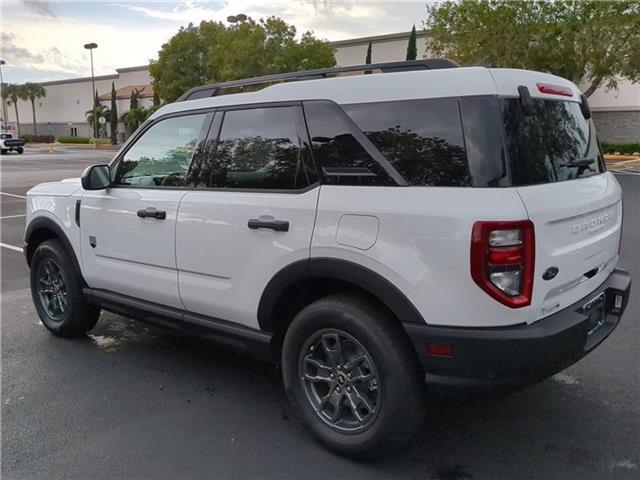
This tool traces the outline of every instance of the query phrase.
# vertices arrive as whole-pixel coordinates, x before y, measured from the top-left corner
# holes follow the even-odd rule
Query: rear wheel
[[[88,303],[82,293],[82,287],[79,277],[63,244],[58,240],[49,240],[38,246],[32,257],[30,278],[32,297],[38,314],[44,326],[56,335],[66,337],[81,335],[93,328],[97,322],[100,312],[99,308]]]
[[[407,443],[420,426],[424,415],[424,380],[411,347],[398,323],[383,309],[361,297],[348,295],[335,295],[317,301],[303,309],[295,318],[285,336],[282,357],[284,384],[290,399],[313,435],[332,450],[350,456],[369,457],[385,455]]]
[[[23,154],[24,151],[23,147],[19,147],[17,150],[18,154]]]
[[[7,152],[7,150],[5,149],[0,149],[0,153],[1,155],[5,155]]]

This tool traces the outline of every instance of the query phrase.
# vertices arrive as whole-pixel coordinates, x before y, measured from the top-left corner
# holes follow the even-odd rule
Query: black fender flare
[[[46,217],[36,217],[30,222],[25,230],[24,239],[24,251],[27,263],[30,266],[32,254],[36,249],[30,244],[35,232],[39,230],[49,230],[62,242],[70,257],[77,274],[79,277],[82,285],[86,285],[82,273],[75,251],[65,232],[53,219]]]
[[[292,286],[301,281],[317,278],[334,279],[350,283],[366,291],[378,299],[402,322],[425,324],[425,320],[406,295],[392,283],[381,275],[368,268],[353,262],[339,259],[318,257],[295,262],[285,267],[275,274],[266,286],[262,294],[258,307],[258,320],[261,330],[272,332],[274,327],[273,313],[282,293]]]

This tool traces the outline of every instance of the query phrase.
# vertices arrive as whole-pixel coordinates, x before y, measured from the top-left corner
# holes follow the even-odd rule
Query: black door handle
[[[152,207],[146,209],[142,209],[137,211],[137,216],[141,218],[154,218],[160,220],[166,219],[166,211],[158,210]]]
[[[268,220],[250,219],[247,224],[248,228],[253,229],[265,228],[270,229],[277,231],[287,232],[289,229],[289,222],[282,220]]]

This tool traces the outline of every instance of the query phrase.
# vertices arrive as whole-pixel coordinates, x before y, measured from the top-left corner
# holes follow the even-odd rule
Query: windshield
[[[516,186],[557,182],[599,174],[604,170],[592,122],[584,118],[578,103],[563,101],[534,99],[535,115],[525,115],[518,98],[505,98],[500,100],[504,124],[506,150],[511,167],[512,184]]]

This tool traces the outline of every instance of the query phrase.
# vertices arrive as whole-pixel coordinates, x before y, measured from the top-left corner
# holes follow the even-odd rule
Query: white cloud
[[[39,15],[42,15],[48,17],[56,17],[56,15],[52,3],[47,1],[41,0],[20,0],[20,3],[24,4],[26,8]]]
[[[114,73],[115,68],[144,64],[156,57],[160,48],[179,28],[191,22],[197,24],[204,20],[226,21],[227,16],[242,13],[257,19],[275,15],[296,26],[299,34],[310,29],[320,38],[335,40],[402,31],[408,31],[414,22],[419,29],[425,14],[425,1],[407,2],[368,0],[265,1],[247,0],[145,2],[129,3],[116,0],[98,0],[101,9],[96,9],[96,2],[78,1],[55,2],[2,0],[5,5],[2,18],[3,43],[0,54],[6,57],[5,80],[14,82],[32,80],[27,73],[31,69],[34,78],[41,79],[45,72],[55,72],[55,76],[73,77],[90,74],[89,55],[82,45],[92,40],[100,45],[94,52],[96,75]],[[5,35],[9,36],[12,42],[4,42]],[[48,10],[58,17],[43,14]],[[37,13],[38,8],[46,10]]]

